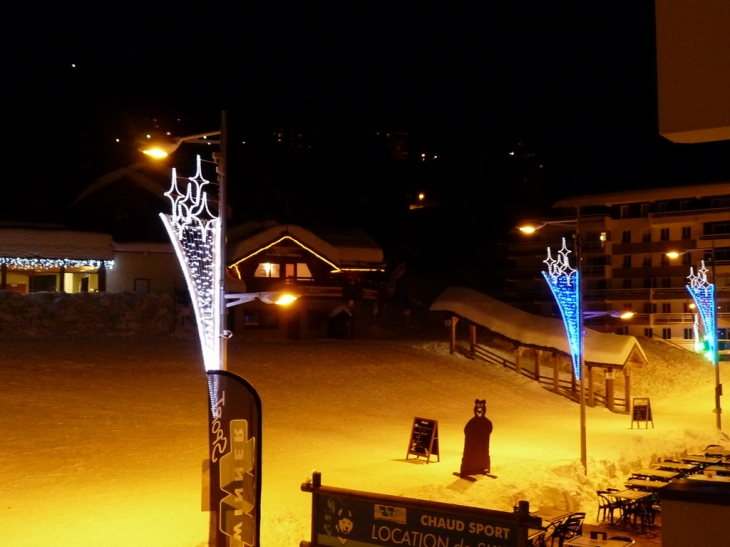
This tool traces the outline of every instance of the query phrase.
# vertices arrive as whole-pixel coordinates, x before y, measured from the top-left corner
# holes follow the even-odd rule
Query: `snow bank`
[[[702,449],[709,444],[730,445],[728,437],[714,428],[714,367],[694,354],[642,338],[650,363],[633,371],[637,397],[650,397],[656,428],[631,429],[630,417],[598,408],[587,408],[588,475],[580,465],[578,405],[505,368],[450,354],[446,340],[363,340],[257,341],[234,336],[229,343],[229,369],[254,384],[263,402],[263,468],[261,545],[267,547],[294,545],[310,537],[311,497],[299,489],[314,467],[321,472],[324,485],[508,511],[518,500],[587,512],[588,520],[596,518],[596,489],[622,486],[632,470],[656,460]],[[208,515],[200,511],[202,460],[207,456],[207,388],[196,337],[3,339],[0,386],[3,396],[0,490],[0,546],[32,547],[48,544],[79,547],[201,547],[208,542]],[[476,398],[485,398],[494,428],[491,439],[492,472],[499,478],[469,481],[453,476],[460,466],[466,425]],[[406,459],[410,430],[415,416],[439,420],[440,462]]]

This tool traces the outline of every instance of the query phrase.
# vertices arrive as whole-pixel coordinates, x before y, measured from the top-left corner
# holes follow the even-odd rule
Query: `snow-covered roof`
[[[462,287],[449,287],[431,305],[431,311],[448,311],[454,313],[505,337],[525,345],[554,350],[570,355],[570,349],[562,320],[533,315],[518,309],[471,289]],[[633,352],[638,352],[645,363],[646,355],[634,336],[601,333],[585,328],[587,333],[584,338],[585,359],[587,363],[600,365],[623,366],[632,356]]]
[[[227,254],[229,260],[236,261],[243,259],[284,237],[288,236],[320,255],[328,261],[339,267],[340,263],[339,253],[334,247],[309,231],[296,225],[276,225],[254,234],[246,238],[228,245]]]
[[[174,249],[171,243],[138,242],[129,242],[125,243],[113,242],[113,248],[115,252],[144,253],[174,254]]]
[[[169,171],[167,167],[161,167],[149,162],[139,162],[128,166],[115,170],[100,177],[94,181],[79,194],[72,204],[72,206],[83,200],[88,196],[126,177],[155,196],[166,201],[164,194],[169,187],[169,177],[164,183],[162,182],[164,175],[169,176]],[[156,181],[153,177],[160,179]],[[166,173],[162,175],[163,171]]]
[[[332,230],[323,232],[319,235],[296,225],[277,225],[266,224],[263,230],[256,232],[254,227],[250,223],[239,228],[234,228],[229,231],[229,243],[227,251],[229,261],[235,261],[246,257],[286,236],[290,237],[300,244],[305,246],[340,268],[354,267],[358,265],[369,266],[380,266],[383,262],[383,252],[368,235],[361,231],[354,229]],[[244,236],[236,242],[237,237]]]
[[[378,246],[372,238],[360,229],[350,227],[348,228],[336,228],[329,229],[323,228],[319,228],[315,231],[319,237],[336,247],[342,264],[344,266],[363,264],[382,264],[384,259],[383,253],[382,249]]]
[[[610,206],[614,205],[644,202],[654,202],[672,199],[686,199],[730,195],[730,182],[689,186],[646,189],[573,197],[564,199],[552,205],[557,208],[584,206]]]
[[[112,237],[108,234],[62,230],[53,230],[0,228],[0,256],[18,258],[31,258],[38,257],[42,258],[112,260],[114,256]]]

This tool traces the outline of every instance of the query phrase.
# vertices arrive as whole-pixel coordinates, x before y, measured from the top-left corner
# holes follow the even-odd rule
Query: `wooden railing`
[[[514,371],[518,368],[516,363],[497,354],[492,351],[486,346],[478,344],[471,344],[468,346],[457,345],[459,352],[471,358],[475,358],[486,362],[492,364],[504,367]],[[520,368],[520,373],[524,376],[537,381],[542,387],[551,392],[555,392],[555,379],[550,376],[536,375],[535,371],[524,368]],[[557,394],[564,396],[578,403],[578,391],[576,383],[570,380],[559,379]],[[596,404],[607,407],[605,395],[594,390],[593,397]],[[614,408],[624,408],[624,411],[628,411],[625,398],[614,397]]]

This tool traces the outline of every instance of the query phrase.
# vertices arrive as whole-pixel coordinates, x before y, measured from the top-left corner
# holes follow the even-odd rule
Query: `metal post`
[[[580,408],[580,437],[581,461],[585,475],[587,473],[587,450],[586,427],[585,375],[584,340],[583,297],[583,290],[584,284],[582,275],[580,221],[581,211],[579,205],[576,209],[576,226],[575,241],[576,257],[578,277],[578,292],[579,335],[580,367],[579,398]]]
[[[720,379],[719,348],[717,314],[717,300],[718,290],[715,266],[715,243],[713,238],[711,248],[711,255],[712,265],[711,270],[713,290],[713,308],[712,312],[715,331],[712,335],[714,341],[712,358],[715,369],[715,403],[716,425],[718,430],[722,430],[722,410],[721,406],[722,386]]]
[[[225,109],[221,114],[220,153],[218,159],[218,169],[217,178],[219,186],[218,191],[218,207],[220,234],[218,254],[220,262],[219,281],[220,293],[219,297],[220,305],[220,330],[219,334],[221,370],[227,370],[227,336],[227,312],[225,296],[226,290],[226,243],[227,205],[226,182],[227,140],[227,115]]]

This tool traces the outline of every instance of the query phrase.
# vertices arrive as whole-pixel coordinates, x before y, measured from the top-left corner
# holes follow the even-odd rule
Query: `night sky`
[[[314,2],[198,4],[193,10],[180,3],[69,5],[40,8],[18,3],[6,9],[7,45],[3,50],[5,75],[3,89],[7,139],[3,149],[7,198],[0,209],[0,220],[62,220],[66,205],[99,175],[140,160],[133,141],[156,124],[180,136],[218,128],[221,109],[230,113],[229,183],[236,221],[276,217],[281,221],[370,223],[405,193],[424,185],[434,190],[457,216],[461,206],[469,217],[489,216],[495,195],[508,202],[520,199],[510,180],[522,176],[521,168],[504,164],[505,155],[521,143],[543,166],[535,182],[547,200],[572,194],[727,177],[727,144],[673,145],[658,136],[655,37],[653,2],[644,0],[607,3],[583,2],[580,7],[555,2],[393,3]],[[396,165],[374,133],[407,131],[414,154],[420,150],[440,156],[431,166]],[[282,128],[317,138],[317,150],[309,156],[268,151],[266,138]],[[332,203],[342,214],[332,215]]]

